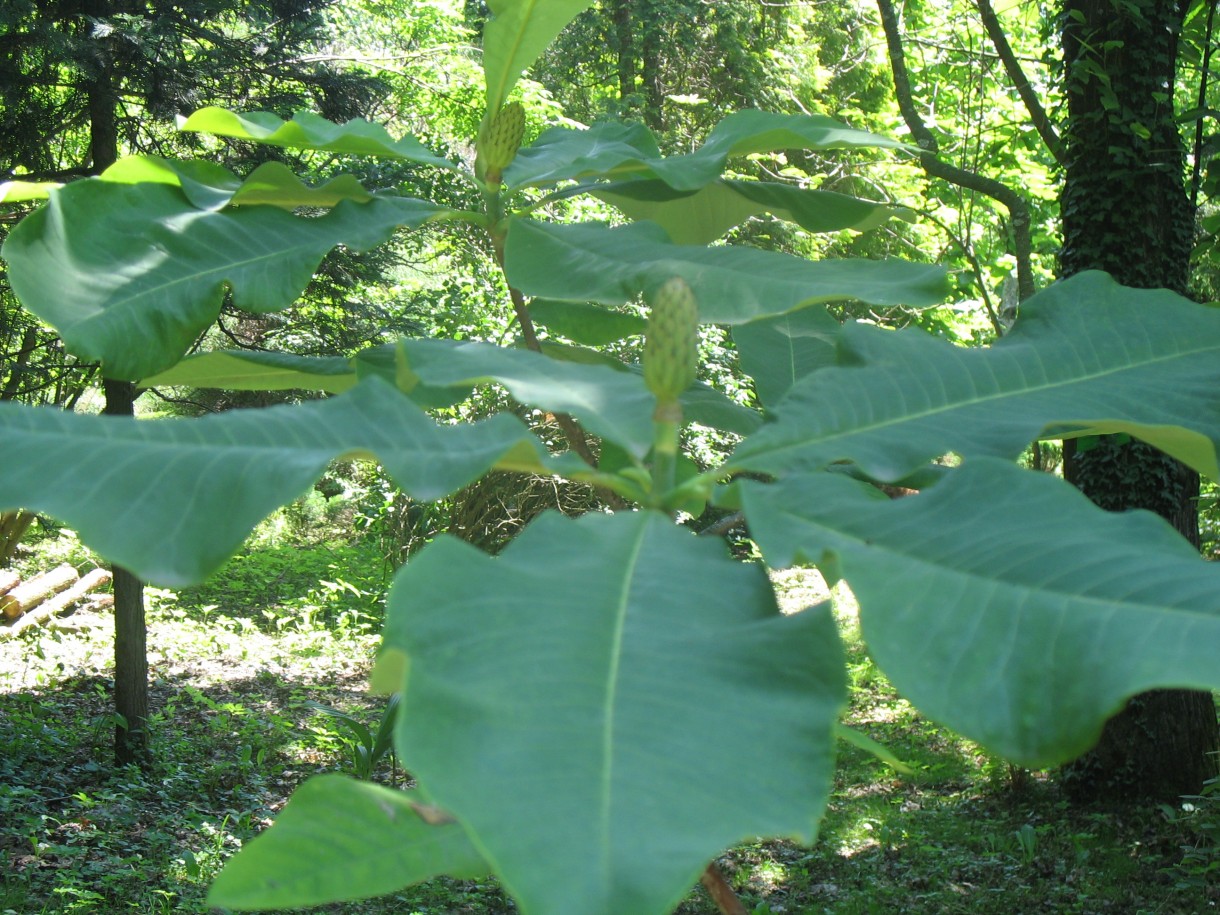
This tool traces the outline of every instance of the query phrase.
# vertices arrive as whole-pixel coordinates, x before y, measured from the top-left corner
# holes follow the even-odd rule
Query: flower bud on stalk
[[[643,360],[643,372],[646,386],[656,396],[659,410],[676,402],[678,398],[695,380],[698,361],[698,305],[689,284],[679,277],[673,277],[664,283],[650,298],[650,307]]]
[[[663,508],[668,495],[674,487],[682,413],[679,397],[695,380],[698,361],[698,307],[693,293],[686,281],[674,276],[662,285],[650,298],[650,307],[643,359],[644,382],[657,399],[654,415],[654,439],[650,494],[652,507]]]
[[[502,172],[514,159],[522,141],[525,125],[525,112],[520,102],[514,101],[503,106],[492,120],[478,142],[478,152],[485,181],[492,184],[500,184]]]

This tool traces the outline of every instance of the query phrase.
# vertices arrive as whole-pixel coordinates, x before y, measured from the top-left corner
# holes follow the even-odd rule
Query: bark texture
[[[1063,246],[1059,260],[1061,278],[1089,269],[1104,269],[1125,285],[1142,288],[1167,288],[1185,294],[1195,215],[1184,185],[1184,146],[1175,121],[1172,101],[1177,62],[1177,39],[1186,7],[1176,0],[1064,0],[1062,30],[1069,121],[1065,139],[1065,184],[1061,199]],[[1125,798],[1169,799],[1198,792],[1205,780],[1215,774],[1220,741],[1215,704],[1210,693],[1175,690],[1143,694],[1107,724],[1098,747],[1064,769],[1063,781],[1071,796],[1081,802]],[[1118,437],[1065,442],[1065,477],[1100,506],[1114,512],[1140,508],[1157,512],[1198,547],[1197,474],[1145,444]]]

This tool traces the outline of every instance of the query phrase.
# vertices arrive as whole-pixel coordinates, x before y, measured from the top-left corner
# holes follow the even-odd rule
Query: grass
[[[206,887],[228,857],[272,820],[295,786],[315,773],[344,770],[350,757],[346,728],[308,704],[315,701],[361,717],[375,728],[384,703],[363,693],[381,611],[382,567],[377,552],[358,543],[267,544],[251,549],[208,586],[178,593],[152,591],[149,614],[156,763],[150,773],[110,767],[112,632],[103,625],[74,632],[38,631],[0,646],[0,915],[203,912]],[[864,915],[868,913],[1098,913],[1174,915],[1218,910],[1220,893],[1215,874],[1191,882],[1177,866],[1202,833],[1190,808],[1125,807],[1072,810],[1047,774],[1019,772],[923,717],[896,694],[868,658],[856,632],[850,599],[837,607],[848,646],[852,699],[846,722],[894,751],[912,770],[901,775],[867,753],[844,743],[834,792],[817,846],[806,848],[783,842],[752,842],[726,852],[719,864],[756,915]],[[441,879],[379,900],[325,907],[320,912],[492,915],[516,910],[494,883]],[[804,606],[824,593],[814,577],[788,573],[777,582],[788,606]],[[77,549],[53,539],[30,562],[91,561]],[[684,915],[711,915],[715,908],[695,889],[679,911]],[[402,777],[383,761],[377,778],[390,783]]]

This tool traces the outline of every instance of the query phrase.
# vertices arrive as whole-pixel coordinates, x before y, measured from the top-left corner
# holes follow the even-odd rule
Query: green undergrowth
[[[382,569],[379,553],[359,543],[254,544],[209,585],[179,593],[152,591],[149,612],[155,751],[151,772],[111,767],[111,631],[104,623],[74,632],[41,630],[0,645],[0,915],[67,913],[201,913],[207,885],[227,858],[271,822],[296,785],[315,773],[350,770],[352,731],[309,703],[341,710],[376,728],[386,701],[364,693],[381,613]],[[849,595],[841,595],[836,607],[848,645],[852,698],[844,723],[883,744],[909,767],[902,773],[854,746],[843,744],[835,789],[818,844],[813,849],[775,841],[748,843],[726,853],[718,863],[753,914],[869,913],[1117,913],[1169,915],[1217,910],[1220,900],[1212,850],[1216,810],[1205,797],[1177,805],[1075,810],[1066,805],[1050,776],[1013,769],[920,715],[896,694],[868,657],[856,631]],[[494,883],[441,879],[380,900],[331,906],[313,911],[378,915],[489,915],[516,911]],[[815,576],[786,573],[778,582],[788,610],[807,605],[826,594]],[[699,889],[678,910],[685,915],[710,915],[716,910]],[[384,784],[402,784],[409,778],[386,758],[373,773]],[[724,740],[734,740],[734,721],[724,721]]]

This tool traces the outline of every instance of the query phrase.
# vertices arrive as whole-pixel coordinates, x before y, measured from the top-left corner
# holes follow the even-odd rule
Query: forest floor
[[[296,786],[315,773],[352,770],[350,731],[308,702],[339,708],[375,726],[384,704],[363,691],[377,640],[381,567],[371,546],[326,544],[271,547],[246,553],[209,586],[180,593],[151,591],[149,603],[154,749],[152,772],[112,767],[112,628],[104,618],[78,631],[36,630],[0,645],[0,915],[48,913],[203,913],[206,887],[228,857],[272,820]],[[904,776],[855,746],[843,745],[832,800],[817,844],[812,849],[768,840],[727,851],[718,863],[754,914],[897,913],[1188,915],[1220,910],[1220,884],[1214,851],[1199,855],[1205,826],[1216,828],[1216,808],[1145,805],[1076,810],[1064,801],[1051,775],[1012,770],[971,743],[921,717],[893,691],[862,650],[849,598],[835,602],[849,650],[852,700],[845,722],[886,746],[912,769]],[[377,900],[324,907],[317,912],[416,915],[489,915],[517,911],[493,883],[441,879]],[[788,609],[796,609],[827,596],[817,574],[788,572],[777,580]],[[680,915],[712,915],[716,909],[694,888]],[[386,760],[375,774],[384,783],[403,778]],[[1195,848],[1195,873],[1181,864]]]

